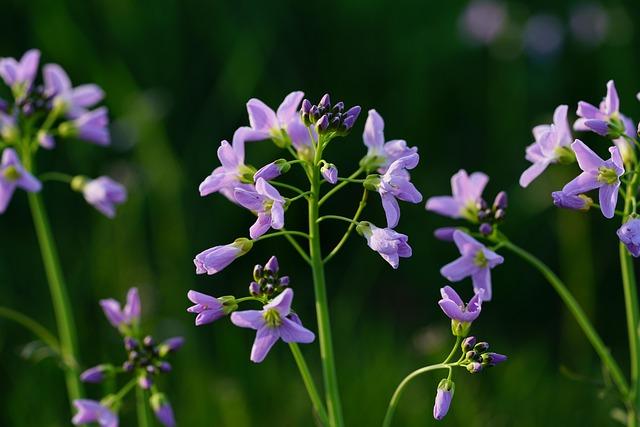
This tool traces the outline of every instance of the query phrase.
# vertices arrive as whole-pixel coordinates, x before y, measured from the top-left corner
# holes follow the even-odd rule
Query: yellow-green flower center
[[[484,268],[488,266],[488,261],[485,255],[483,250],[478,250],[474,258],[474,264],[478,266],[479,267]]]
[[[606,184],[611,185],[618,181],[618,177],[615,169],[604,166],[600,166],[598,170],[597,180]]]
[[[5,179],[9,181],[16,181],[21,177],[21,173],[17,170],[17,168],[13,166],[8,166],[2,173]]]
[[[276,309],[272,308],[270,308],[264,312],[263,316],[265,320],[267,326],[271,328],[275,328],[279,327],[282,323],[282,320],[280,314]]]

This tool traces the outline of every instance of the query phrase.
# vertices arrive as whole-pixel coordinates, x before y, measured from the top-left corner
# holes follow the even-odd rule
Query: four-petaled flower
[[[397,232],[389,228],[379,228],[368,222],[363,221],[356,227],[357,231],[365,237],[369,247],[380,254],[382,258],[390,264],[392,268],[397,269],[399,265],[399,258],[407,258],[412,256],[412,250],[408,243],[408,236]]]
[[[417,166],[419,159],[419,155],[415,153],[392,162],[386,172],[381,176],[377,190],[381,198],[387,221],[387,226],[391,228],[397,226],[400,216],[400,210],[397,199],[413,203],[420,203],[422,200],[422,195],[410,181],[410,176],[406,169],[412,169]]]
[[[454,241],[461,254],[460,258],[442,267],[441,274],[450,281],[456,282],[470,276],[472,277],[473,287],[476,293],[482,292],[481,299],[484,301],[490,301],[492,297],[492,292],[490,270],[504,261],[503,257],[490,250],[473,238],[462,231],[456,230],[453,235]]]
[[[291,305],[293,297],[293,291],[288,287],[261,310],[238,311],[231,314],[232,323],[240,327],[253,329],[257,331],[250,358],[253,362],[258,363],[262,362],[276,341],[280,339],[287,343],[311,343],[315,338],[314,333],[303,327],[297,315],[291,312]]]
[[[377,111],[372,109],[368,113],[368,117],[365,126],[363,137],[364,144],[368,147],[367,155],[362,159],[361,163],[366,169],[371,170],[377,169],[379,173],[384,173],[389,165],[397,159],[417,153],[417,147],[408,147],[406,141],[402,140],[392,140],[385,143],[384,128],[384,123],[383,119]]]
[[[196,326],[198,326],[213,322],[219,319],[225,315],[224,306],[222,302],[218,298],[195,291],[189,290],[187,295],[189,300],[195,304],[187,309],[188,312],[197,314],[195,321]]]
[[[280,145],[284,145],[284,138],[289,136],[289,127],[293,122],[297,128],[293,133],[299,130],[297,124],[302,124],[300,119],[298,107],[304,95],[302,91],[295,91],[288,94],[275,112],[262,101],[255,98],[250,99],[247,103],[247,108],[250,124],[250,128],[241,128],[245,134],[246,141],[262,140],[272,138]]]
[[[37,192],[41,190],[41,183],[31,174],[25,170],[16,152],[12,148],[8,148],[3,151],[2,158],[0,162],[0,214],[5,212],[17,187],[29,192]]]
[[[546,169],[549,164],[557,163],[562,159],[573,155],[568,147],[572,144],[572,139],[567,118],[568,105],[561,105],[556,108],[554,113],[552,125],[540,125],[533,128],[533,134],[536,141],[527,147],[525,158],[533,164],[527,169],[522,174],[519,182],[522,187],[526,187]]]
[[[445,314],[451,319],[461,322],[470,323],[476,320],[481,311],[482,297],[483,291],[475,293],[473,297],[469,300],[468,304],[465,304],[455,290],[451,286],[446,286],[440,289],[442,298],[438,303]]]
[[[120,302],[114,299],[106,299],[100,300],[100,304],[108,320],[114,327],[119,328],[124,326],[129,327],[137,325],[139,323],[141,308],[141,304],[137,288],[134,287],[128,290],[125,307],[121,308]]]
[[[428,199],[426,205],[426,209],[442,215],[456,219],[461,218],[465,218],[473,222],[477,222],[477,204],[480,200],[484,189],[489,179],[487,175],[481,172],[474,172],[469,176],[465,170],[461,170],[452,176],[451,180],[452,196],[436,196]]]
[[[86,399],[77,399],[72,402],[78,411],[71,421],[75,425],[80,425],[92,423],[98,423],[102,427],[118,427],[118,416],[111,410],[97,401]]]
[[[599,201],[602,213],[607,218],[613,218],[618,197],[618,190],[620,186],[620,177],[625,171],[623,161],[617,147],[610,147],[611,159],[607,160],[603,160],[580,140],[576,140],[571,146],[576,155],[577,161],[579,166],[583,172],[563,187],[562,192],[569,195],[578,195],[594,189],[599,189]]]
[[[19,61],[13,58],[4,58],[0,59],[0,76],[4,81],[12,90],[17,102],[21,102],[27,95],[35,79],[40,58],[40,51],[36,49],[31,49],[25,53]]]
[[[101,101],[104,97],[104,93],[100,87],[94,84],[84,84],[74,88],[66,72],[57,64],[48,64],[43,67],[44,89],[44,94],[47,98],[51,99],[53,108],[58,108],[70,118],[75,118],[87,112],[89,108]]]
[[[579,117],[574,124],[574,129],[580,131],[590,130],[602,136],[609,136],[613,138],[618,138],[627,132],[627,119],[619,111],[619,98],[613,79],[607,83],[607,94],[598,107],[583,101],[578,102],[577,114]]]
[[[254,239],[259,237],[265,233],[271,228],[276,229],[282,229],[284,225],[284,199],[274,187],[262,178],[256,180],[255,191],[238,188],[235,191],[235,197],[238,203],[244,207],[256,213],[258,217],[256,221],[250,228],[250,237]]]
[[[105,176],[100,177],[86,182],[82,187],[82,193],[86,201],[93,206],[100,212],[109,218],[114,218],[116,213],[115,206],[125,202],[127,198],[127,192],[124,186],[115,181],[109,177]]]

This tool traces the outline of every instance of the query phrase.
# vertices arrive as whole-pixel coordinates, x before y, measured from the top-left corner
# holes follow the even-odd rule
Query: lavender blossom
[[[97,401],[85,399],[77,399],[72,402],[78,411],[71,421],[75,425],[80,425],[93,423],[97,423],[102,427],[118,427],[118,416],[111,410]]]
[[[40,51],[36,49],[31,49],[25,53],[19,61],[13,58],[4,58],[0,59],[0,76],[4,81],[12,90],[15,100],[19,103],[23,101],[30,91],[36,76],[40,58]]]
[[[84,371],[80,376],[81,381],[88,383],[99,383],[103,381],[107,376],[113,372],[113,366],[109,365],[102,364],[97,366],[90,368]]]
[[[469,323],[475,321],[480,314],[481,310],[482,298],[483,291],[475,293],[467,305],[465,304],[455,290],[449,286],[445,286],[440,290],[442,298],[438,304],[445,314],[452,320],[460,322]]]
[[[536,141],[527,147],[525,158],[533,164],[526,170],[522,174],[520,178],[520,185],[525,188],[546,169],[548,165],[573,158],[573,154],[569,148],[572,139],[567,118],[567,113],[568,107],[565,105],[559,105],[555,111],[552,125],[540,125],[533,128],[533,134]]]
[[[100,300],[100,304],[108,320],[114,327],[119,328],[136,326],[139,322],[141,310],[141,305],[139,295],[137,288],[134,287],[129,289],[126,300],[126,304],[123,309],[116,299],[106,299]]]
[[[454,392],[455,386],[452,381],[447,379],[442,379],[438,385],[436,397],[434,405],[433,415],[436,420],[440,420],[444,418],[448,412],[452,399]]]
[[[477,222],[477,204],[481,199],[482,193],[489,179],[487,175],[481,172],[476,172],[468,175],[466,171],[462,169],[451,177],[452,196],[439,196],[428,198],[426,205],[426,209],[442,215],[456,219],[460,218],[464,218],[473,222]]]
[[[290,164],[284,159],[280,159],[266,165],[257,171],[256,172],[253,177],[254,182],[261,178],[267,181],[271,180],[279,176],[284,173],[288,172],[290,168]]]
[[[384,130],[384,120],[376,110],[369,110],[364,132],[363,135],[364,144],[368,147],[367,155],[361,160],[360,164],[368,170],[378,170],[379,173],[385,173],[390,164],[399,159],[417,153],[417,147],[408,147],[406,141],[402,140],[392,140],[385,143]]]
[[[612,138],[618,138],[626,133],[626,127],[624,121],[625,117],[619,112],[619,98],[613,79],[607,83],[607,93],[605,97],[598,107],[583,101],[579,101],[577,112],[578,118],[574,124],[574,129],[580,131],[590,130],[600,135]]]
[[[460,258],[444,266],[440,271],[443,276],[451,281],[456,282],[470,276],[472,277],[473,286],[476,293],[483,292],[480,298],[484,301],[490,301],[492,297],[492,292],[490,270],[504,261],[503,257],[488,249],[482,244],[462,231],[456,230],[453,235],[454,241],[461,254]]]
[[[618,191],[620,184],[620,176],[625,172],[623,161],[617,147],[610,147],[611,159],[606,161],[602,159],[581,141],[577,140],[572,144],[572,148],[576,155],[577,161],[579,166],[583,172],[577,177],[563,187],[562,192],[569,195],[578,195],[594,189],[599,189],[599,201],[603,215],[607,218],[613,218],[618,196]]]
[[[38,132],[37,137],[38,144],[43,148],[49,150],[55,148],[55,140],[52,135],[48,133],[41,130],[41,131]]]
[[[205,274],[212,275],[222,270],[237,258],[247,253],[252,248],[253,244],[251,240],[244,238],[239,238],[230,244],[214,247],[206,250],[196,255],[194,262],[196,269],[196,274]]]
[[[300,123],[300,118],[298,112],[298,107],[304,95],[302,91],[295,91],[288,94],[275,112],[262,101],[255,98],[250,99],[247,103],[247,108],[250,124],[250,128],[244,129],[246,141],[251,141],[262,140],[272,138],[277,145],[285,147],[289,131],[289,125],[293,123]]]
[[[630,253],[635,257],[640,257],[640,219],[636,218],[632,218],[625,223],[617,230],[617,234],[621,242],[625,244]]]
[[[400,210],[397,199],[415,204],[422,202],[422,195],[410,181],[410,176],[406,169],[412,169],[416,167],[420,156],[416,153],[406,156],[394,161],[380,178],[377,188],[378,193],[380,194],[387,221],[387,226],[391,228],[397,226],[400,216]]]
[[[215,297],[201,293],[196,291],[190,290],[187,295],[190,301],[191,301],[195,304],[187,309],[188,312],[197,314],[195,321],[196,326],[200,326],[209,323],[213,322],[225,316],[225,309],[222,301]]]
[[[78,137],[79,139],[94,143],[102,146],[106,146],[110,145],[110,135],[108,127],[109,122],[108,115],[108,111],[106,107],[100,107],[94,110],[84,112],[72,120],[60,124],[58,128],[59,134],[64,137]]]
[[[311,343],[315,338],[314,333],[302,326],[298,317],[291,313],[291,304],[294,292],[288,287],[260,311],[256,310],[240,311],[231,314],[231,321],[237,326],[257,330],[256,338],[251,353],[251,361],[258,363],[262,362],[276,341],[280,339],[287,343],[295,342],[302,343]]]
[[[5,212],[17,187],[29,192],[39,192],[42,186],[39,180],[37,179],[24,168],[15,150],[11,148],[6,148],[2,154],[2,159],[0,162],[0,214]]]
[[[591,198],[587,196],[583,195],[573,195],[567,194],[561,191],[557,191],[552,193],[553,202],[556,207],[567,209],[576,210],[589,210],[593,202]]]
[[[336,184],[338,180],[338,172],[337,168],[334,164],[330,163],[325,163],[321,168],[321,173],[323,177],[328,183],[332,184]]]
[[[248,190],[253,190],[253,180],[254,170],[244,164],[245,152],[244,148],[245,142],[242,130],[238,129],[234,134],[233,143],[229,144],[227,141],[222,141],[220,146],[217,151],[217,156],[221,163],[221,166],[215,168],[209,176],[200,184],[199,189],[200,195],[204,197],[215,192],[219,192],[232,202],[237,203],[235,197],[234,192],[236,188],[240,188]]]
[[[104,215],[109,218],[114,218],[116,213],[116,206],[125,202],[127,198],[127,192],[125,187],[107,176],[103,176],[89,181],[86,177],[79,176],[73,179],[71,185],[74,190],[81,191],[86,201]]]
[[[368,222],[362,221],[355,229],[366,238],[369,247],[380,254],[382,258],[390,264],[392,268],[397,269],[399,265],[399,257],[407,258],[412,256],[412,250],[408,243],[408,237],[389,228],[379,228]]]
[[[256,221],[250,228],[250,238],[255,239],[267,232],[270,228],[277,229],[282,229],[284,226],[284,199],[274,187],[261,178],[256,181],[255,191],[238,188],[235,191],[235,197],[238,203],[244,207],[252,211],[257,213],[258,217]]]
[[[58,109],[71,118],[76,118],[88,112],[88,109],[92,107],[104,98],[104,93],[100,87],[94,84],[86,84],[78,86],[74,88],[66,72],[57,64],[48,64],[43,67],[44,89],[44,95],[51,100],[54,109]]]
[[[453,242],[453,235],[457,228],[453,227],[442,227],[434,230],[434,237],[439,240],[444,241]]]
[[[156,417],[159,422],[166,427],[174,427],[176,424],[174,414],[170,403],[164,394],[160,393],[154,393],[150,398],[150,403]]]

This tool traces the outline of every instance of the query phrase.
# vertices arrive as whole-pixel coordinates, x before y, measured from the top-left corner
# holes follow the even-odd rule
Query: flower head
[[[465,304],[455,290],[449,286],[447,286],[440,289],[442,298],[438,304],[446,315],[452,320],[468,323],[475,321],[480,314],[481,310],[482,299],[481,296],[483,292],[475,293],[467,305]]]
[[[196,269],[196,274],[205,274],[212,275],[222,270],[237,258],[247,253],[252,248],[253,244],[251,240],[244,238],[240,238],[231,243],[226,245],[218,246],[208,249],[196,255],[194,262]]]
[[[195,321],[196,326],[198,326],[213,322],[225,316],[225,308],[223,302],[218,298],[195,291],[190,290],[187,295],[190,301],[191,301],[195,304],[187,309],[188,312],[197,314]]]
[[[37,72],[40,56],[40,51],[36,49],[31,49],[26,52],[19,61],[13,58],[4,58],[0,59],[0,76],[11,89],[17,102],[21,102],[27,95],[31,89]]]
[[[482,193],[489,179],[487,175],[481,172],[476,172],[469,175],[465,170],[461,170],[451,177],[452,196],[439,196],[428,198],[426,205],[426,209],[454,219],[465,218],[473,222],[477,221],[477,204],[481,199]]]
[[[48,64],[43,67],[44,89],[44,97],[51,99],[54,108],[58,108],[70,118],[75,118],[84,114],[92,107],[104,98],[104,93],[100,87],[94,84],[86,84],[78,86],[74,88],[66,72],[57,64]]]
[[[262,140],[270,138],[279,146],[285,146],[289,138],[289,126],[294,123],[301,124],[298,107],[304,95],[302,91],[294,91],[287,95],[276,111],[272,109],[259,99],[253,98],[247,102],[247,109],[250,123],[250,127],[244,130],[246,141],[251,141]]]
[[[618,196],[618,190],[620,186],[620,176],[625,172],[623,161],[617,147],[610,147],[611,159],[607,160],[603,160],[580,140],[576,140],[571,146],[576,155],[577,161],[579,166],[583,172],[577,177],[568,183],[563,187],[562,192],[568,195],[578,195],[594,189],[599,189],[599,201],[603,215],[607,218],[613,218]]]
[[[302,121],[308,126],[315,123],[315,126],[309,128],[314,130],[319,134],[335,133],[341,135],[345,135],[349,133],[358,117],[362,108],[358,106],[352,107],[346,111],[344,102],[338,102],[332,105],[329,94],[325,94],[317,105],[312,105],[310,101],[306,99],[303,102],[301,112]]]
[[[85,399],[77,399],[72,402],[78,411],[71,421],[75,425],[80,425],[92,423],[97,423],[102,427],[118,427],[118,418],[116,414],[108,408],[97,401]]]
[[[59,134],[64,137],[74,137],[103,146],[108,146],[111,141],[108,126],[109,122],[108,115],[108,111],[106,107],[100,107],[94,110],[86,111],[79,115],[71,121],[64,122],[59,125],[58,130]]]
[[[368,117],[365,126],[363,137],[364,143],[368,149],[367,155],[361,160],[361,164],[368,170],[378,170],[379,173],[385,173],[390,164],[399,159],[417,153],[417,147],[408,147],[406,141],[402,140],[393,140],[385,142],[384,129],[384,120],[377,111],[372,109],[368,113]]]
[[[420,203],[422,200],[422,195],[410,181],[410,177],[407,171],[416,167],[419,160],[419,156],[416,152],[406,157],[403,157],[392,162],[385,173],[381,176],[377,186],[377,190],[381,198],[387,221],[387,226],[391,228],[397,226],[400,215],[400,209],[397,200],[406,201],[412,203]]]
[[[477,293],[483,291],[481,298],[484,301],[490,301],[492,297],[492,292],[490,270],[504,261],[503,257],[490,250],[473,238],[462,231],[456,230],[453,235],[454,241],[461,254],[460,258],[444,266],[440,271],[443,276],[449,280],[456,282],[470,276],[472,277],[474,291]]]
[[[552,193],[553,202],[556,207],[574,210],[588,210],[593,203],[592,199],[590,197],[583,195],[573,195],[567,194],[561,191],[557,191]]]
[[[556,163],[563,160],[572,158],[573,154],[569,148],[572,139],[567,119],[567,113],[568,107],[565,105],[560,105],[555,110],[553,119],[554,123],[550,125],[542,125],[536,126],[533,130],[535,142],[527,147],[525,158],[533,164],[526,170],[522,174],[520,178],[520,185],[525,188],[546,169],[549,164]]]
[[[78,191],[81,191],[86,201],[100,212],[109,218],[114,218],[116,213],[116,206],[125,202],[127,198],[127,192],[125,187],[109,177],[103,176],[92,180],[88,180],[84,177],[80,176],[73,179],[71,184],[72,188]]]
[[[380,254],[384,260],[388,262],[396,270],[399,265],[399,258],[407,258],[412,256],[412,250],[408,243],[408,236],[397,232],[389,228],[379,228],[368,222],[362,221],[356,228],[358,232],[366,238],[369,247]]]
[[[439,383],[435,400],[433,412],[433,415],[436,420],[440,420],[444,418],[448,412],[454,392],[455,386],[452,381],[447,379],[443,379]]]
[[[29,192],[36,192],[40,191],[42,186],[39,180],[38,180],[23,167],[15,150],[11,148],[6,148],[2,154],[2,158],[0,162],[0,214],[5,212],[17,187]]]
[[[116,328],[129,327],[137,325],[139,322],[141,311],[141,306],[139,294],[137,288],[134,287],[128,290],[125,307],[121,308],[120,302],[114,299],[106,299],[100,300],[100,304],[109,322]]]
[[[598,107],[583,101],[578,102],[577,114],[579,117],[574,124],[574,129],[580,131],[590,130],[598,134],[612,138],[618,138],[627,133],[626,118],[619,111],[619,98],[613,79],[607,83],[607,94]]]
[[[261,310],[238,311],[231,314],[231,320],[236,326],[253,329],[257,331],[251,354],[251,360],[256,363],[262,362],[274,344],[280,339],[287,343],[295,342],[302,343],[311,343],[315,338],[314,333],[303,327],[298,317],[291,313],[291,305],[293,297],[293,289],[287,288]]]
[[[256,181],[255,190],[248,190],[240,188],[236,188],[235,193],[235,198],[240,205],[256,213],[258,217],[256,221],[250,228],[250,237],[254,239],[266,233],[270,228],[277,229],[283,228],[284,224],[284,199],[274,187],[262,178],[260,178]]]
[[[630,253],[635,257],[640,257],[640,219],[634,217],[625,223],[617,230],[617,234],[621,242],[625,244]]]

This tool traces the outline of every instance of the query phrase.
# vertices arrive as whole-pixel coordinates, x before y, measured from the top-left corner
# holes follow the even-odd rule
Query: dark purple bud
[[[357,118],[356,116],[347,116],[343,121],[342,125],[344,130],[347,131],[349,131],[353,126]]]
[[[131,337],[125,337],[124,342],[125,348],[127,351],[131,351],[136,349],[138,348],[138,344],[137,340]]]
[[[141,375],[138,379],[138,384],[142,389],[146,390],[150,389],[153,383],[151,377],[145,374]]]
[[[135,367],[134,364],[129,361],[125,361],[122,366],[123,370],[126,372],[131,372],[134,368]]]
[[[249,286],[249,293],[253,296],[259,296],[261,293],[261,289],[260,285],[256,282],[251,282]]]
[[[309,113],[309,116],[311,123],[314,123],[319,117],[320,116],[319,111],[317,106],[313,105]]]
[[[483,364],[491,366],[495,366],[507,360],[507,356],[501,354],[495,353],[486,353],[482,355],[482,360]]]
[[[179,349],[184,343],[184,337],[173,337],[168,339],[159,345],[158,349],[158,353],[161,357],[165,357],[169,353],[173,352]]]
[[[474,350],[478,352],[478,353],[482,353],[486,352],[489,348],[489,344],[486,342],[479,342],[474,346]]]
[[[493,204],[493,209],[496,210],[500,209],[505,210],[507,209],[508,203],[508,199],[506,191],[502,191],[497,194]]]
[[[453,235],[454,233],[457,229],[454,227],[442,227],[435,230],[434,231],[434,236],[439,240],[443,241],[452,242],[453,240]]]
[[[308,114],[311,112],[312,105],[310,101],[307,99],[305,99],[302,101],[301,110],[303,113]]]
[[[149,336],[144,337],[143,341],[143,345],[146,347],[151,347],[154,345],[154,341],[152,337],[152,336],[147,335]]]
[[[480,356],[479,353],[474,350],[469,350],[465,355],[465,360],[473,361],[476,360],[480,360]]]
[[[498,209],[497,211],[496,209],[494,216],[495,220],[503,220],[506,215],[506,211],[502,209]]]
[[[323,115],[318,121],[316,125],[317,129],[318,132],[322,132],[326,130],[328,128],[329,124],[329,120],[327,116],[328,115]]]
[[[462,351],[466,353],[467,352],[471,350],[472,350],[476,343],[476,338],[472,336],[471,336],[464,339],[461,344]]]
[[[146,371],[150,374],[157,374],[159,369],[152,365],[148,365],[146,368]]]
[[[255,265],[253,272],[253,277],[255,281],[259,281],[263,276],[263,266],[261,265]]]
[[[345,104],[344,106],[344,102],[341,101],[337,103],[333,106],[333,111],[336,112],[340,113],[344,110]]]
[[[159,370],[164,373],[170,372],[172,369],[172,367],[170,363],[166,362],[161,362],[159,366]]]
[[[481,221],[487,219],[487,218],[491,213],[491,211],[487,209],[482,209],[477,211],[477,218]]]
[[[150,403],[156,417],[159,422],[166,427],[175,427],[176,424],[172,408],[169,402],[163,393],[154,393],[150,399]]]
[[[352,118],[353,122],[357,119],[361,111],[361,107],[359,106],[354,106],[349,109],[344,115],[348,118]]]
[[[276,256],[272,256],[265,265],[264,269],[267,271],[271,272],[273,274],[277,274],[279,270],[279,264],[277,259]]]
[[[339,128],[341,121],[340,117],[333,117],[330,122],[329,124],[329,128],[333,130],[337,130]]]
[[[476,204],[476,208],[479,210],[485,210],[489,207],[488,206],[485,200],[481,198]]]
[[[331,107],[331,103],[329,94],[327,92],[321,99],[318,105],[318,107],[326,109]]]
[[[99,365],[88,369],[83,372],[80,376],[81,381],[87,383],[99,383],[103,381],[105,377],[113,371],[113,367],[110,365]]]
[[[290,281],[290,280],[289,276],[284,276],[280,278],[279,277],[278,285],[282,287],[286,287],[289,285]]]
[[[493,229],[492,225],[488,223],[482,223],[479,227],[479,232],[484,235],[489,235],[492,233]]]
[[[471,362],[466,366],[468,371],[471,373],[477,373],[481,371],[482,369],[482,364],[478,362]]]
[[[275,290],[273,285],[271,284],[267,284],[264,288],[266,294],[269,295],[273,294],[274,290]]]

